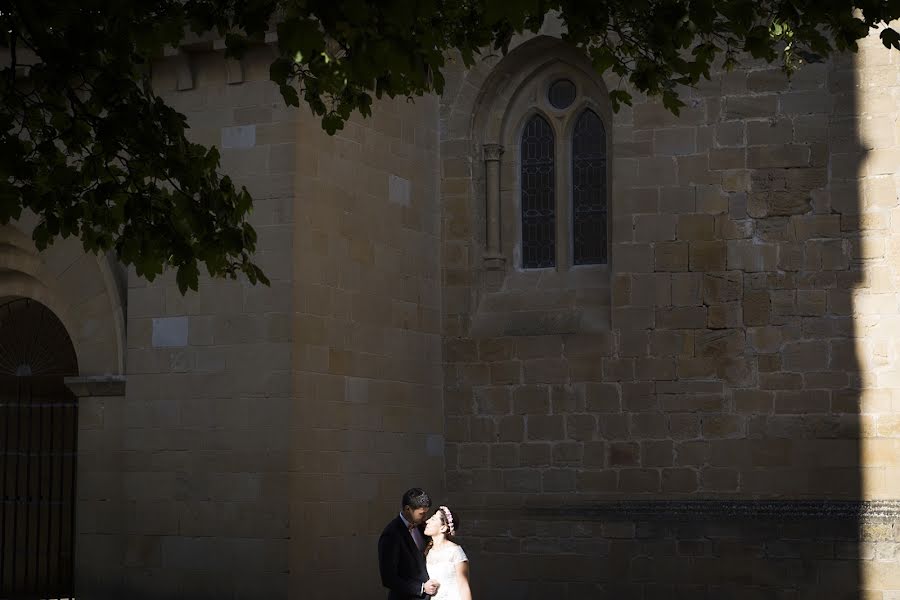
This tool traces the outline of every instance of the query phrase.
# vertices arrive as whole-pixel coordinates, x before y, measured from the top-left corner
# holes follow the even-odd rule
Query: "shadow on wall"
[[[606,334],[563,333],[517,337],[476,337],[465,325],[477,317],[471,303],[447,301],[446,373],[447,489],[469,526],[462,543],[471,557],[475,593],[498,598],[870,598],[900,587],[893,503],[863,501],[896,498],[896,442],[891,393],[895,383],[896,279],[890,267],[891,217],[896,205],[892,95],[898,72],[884,48],[866,43],[859,56],[808,65],[789,82],[776,68],[761,64],[740,73],[722,74],[690,95],[688,107],[677,120],[652,101],[614,117],[612,220],[612,330]],[[444,279],[445,294],[450,301],[471,292]],[[445,228],[444,248],[465,242],[455,228]],[[472,240],[470,268],[481,269],[482,246]],[[458,219],[454,196],[445,196],[445,219]],[[447,150],[457,147],[451,122]],[[459,189],[458,182],[445,180],[445,189]],[[527,62],[514,52],[505,61]]]

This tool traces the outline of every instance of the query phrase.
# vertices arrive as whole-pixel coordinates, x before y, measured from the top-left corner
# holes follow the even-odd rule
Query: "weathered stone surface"
[[[764,290],[753,290],[745,293],[742,305],[743,318],[745,326],[757,326],[769,324],[771,316],[771,301],[769,293]]]
[[[677,239],[683,241],[709,241],[714,239],[715,225],[715,218],[711,215],[704,215],[696,214],[694,215],[679,215],[677,222]]]
[[[702,282],[703,274],[699,273],[676,273],[672,275],[672,303],[676,306],[689,306],[700,305],[702,300]]]
[[[747,166],[746,151],[744,148],[722,148],[709,151],[709,167],[711,171],[742,169]]]
[[[801,192],[791,191],[749,191],[748,213],[751,217],[758,218],[777,216],[785,216],[806,214],[811,209],[811,197]]]
[[[680,241],[678,242],[658,243],[655,247],[654,267],[656,271],[665,271],[674,272],[686,270],[688,264],[690,245],[686,242]]]
[[[729,271],[727,272],[719,272],[705,273],[703,276],[703,298],[705,303],[709,305],[718,303],[735,301],[741,299],[743,291],[743,275],[741,271]]]
[[[707,308],[702,306],[694,307],[677,307],[666,309],[659,309],[656,316],[657,326],[663,329],[695,329],[705,327],[707,315]]]
[[[760,243],[750,240],[732,240],[727,243],[727,266],[729,270],[738,270],[747,272],[772,271],[776,269],[778,256],[778,246],[770,243]]]
[[[708,308],[708,319],[707,326],[711,329],[720,329],[740,327],[742,323],[742,307],[740,302],[727,302],[729,303],[710,305]]]
[[[793,123],[791,119],[776,119],[775,118],[765,121],[755,121],[747,123],[747,142],[749,146],[790,144],[793,140]]]
[[[703,242],[698,241],[690,243],[690,270],[703,272],[724,270],[726,265],[726,247],[725,243],[721,241]]]
[[[753,95],[751,96],[730,96],[725,99],[725,118],[728,120],[738,120],[750,118],[754,118],[769,117],[775,113],[777,109],[777,96],[773,95]]]
[[[634,238],[636,242],[663,241],[670,241],[675,239],[676,219],[674,215],[636,215],[634,222]]]

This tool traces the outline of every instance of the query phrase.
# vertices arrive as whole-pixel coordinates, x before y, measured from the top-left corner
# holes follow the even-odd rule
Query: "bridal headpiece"
[[[443,505],[438,508],[444,513],[446,517],[447,523],[449,530],[450,536],[455,535],[455,528],[453,516],[449,508]]]

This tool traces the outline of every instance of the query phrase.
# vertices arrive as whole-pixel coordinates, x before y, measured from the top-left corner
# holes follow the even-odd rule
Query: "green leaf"
[[[610,101],[614,112],[618,112],[623,104],[631,106],[632,102],[632,95],[626,91],[622,90],[612,90],[609,94]]]
[[[880,34],[880,38],[883,44],[887,48],[891,48],[900,49],[900,33],[889,27],[882,30]]]
[[[176,281],[179,289],[182,294],[186,293],[187,289],[198,290],[198,284],[199,274],[196,261],[192,261],[179,266],[176,273]]]
[[[680,99],[674,91],[667,90],[662,93],[663,106],[677,116],[680,114],[680,108],[686,105]]]
[[[298,107],[300,102],[299,96],[296,89],[290,85],[281,85],[279,89],[284,100],[287,106],[291,106]]]
[[[331,113],[322,118],[322,124],[323,128],[329,135],[333,135],[337,130],[343,129],[344,119],[338,114]]]
[[[241,58],[245,55],[250,46],[249,40],[245,36],[230,32],[225,35],[225,42],[226,46],[225,55],[226,57]]]
[[[592,66],[597,73],[601,75],[604,73],[616,63],[616,58],[612,52],[608,47],[604,46],[595,49],[591,54]]]
[[[294,65],[292,61],[286,58],[281,57],[276,59],[270,66],[270,79],[274,82],[280,85],[285,85],[291,75]]]

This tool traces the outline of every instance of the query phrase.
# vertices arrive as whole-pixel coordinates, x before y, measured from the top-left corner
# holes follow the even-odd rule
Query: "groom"
[[[423,527],[427,513],[431,505],[431,499],[423,489],[413,488],[403,494],[400,514],[387,525],[379,538],[378,547],[379,567],[383,585],[390,590],[387,600],[407,600],[436,595],[439,584],[429,578],[424,557],[424,550],[428,541],[423,532]]]

